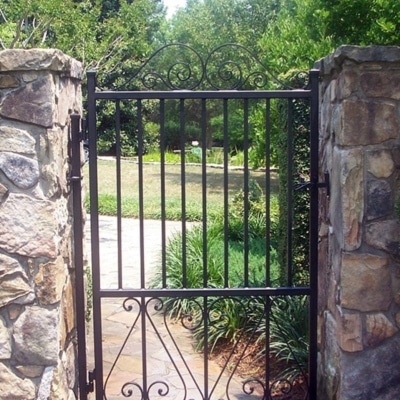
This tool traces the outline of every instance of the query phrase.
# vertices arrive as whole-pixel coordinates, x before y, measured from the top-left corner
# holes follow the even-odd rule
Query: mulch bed
[[[234,365],[235,373],[245,380],[250,378],[265,382],[265,358],[255,358],[254,355],[259,353],[262,348],[258,345],[253,343],[249,345],[247,344],[238,345],[232,355],[232,343],[222,343],[217,346],[210,358],[217,362],[222,368],[229,358],[229,365]],[[290,384],[279,379],[280,372],[284,369],[285,364],[279,362],[271,356],[269,360],[270,372],[271,377],[267,391],[271,390],[271,399],[276,400],[303,400],[307,399],[307,383],[304,376],[297,378]],[[254,390],[253,394],[263,399],[264,392],[260,385],[254,385]],[[247,345],[245,352],[242,348]],[[242,357],[243,352],[246,354]]]

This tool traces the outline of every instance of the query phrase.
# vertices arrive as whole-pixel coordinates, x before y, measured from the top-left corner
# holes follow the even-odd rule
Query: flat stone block
[[[400,130],[399,118],[397,108],[392,102],[379,102],[356,100],[358,101],[348,100],[344,100],[342,104],[342,127],[341,131],[336,132],[338,144],[345,146],[366,145],[379,144],[391,139],[396,139]]]
[[[393,174],[395,165],[394,166],[394,161],[390,151],[388,150],[376,150],[367,152],[367,168],[368,172],[375,176],[377,178],[389,178]]]
[[[82,76],[82,64],[76,60],[66,55],[59,50],[55,49],[9,49],[0,51],[0,71],[35,71],[46,70],[63,72],[71,77],[80,79]]]
[[[340,305],[345,308],[360,311],[380,311],[388,309],[392,300],[391,277],[388,265],[388,258],[377,256],[370,254],[364,254],[344,253],[342,256],[342,268],[340,281],[341,289],[341,301]]]
[[[338,343],[341,349],[348,352],[355,352],[363,350],[362,337],[362,323],[360,314],[356,313],[352,314],[346,313],[342,313],[339,317],[337,322],[337,329],[336,336],[337,334]]]
[[[366,332],[364,340],[365,347],[374,347],[378,345],[398,332],[398,330],[390,320],[382,313],[376,313],[372,314],[366,314]]]
[[[385,217],[392,213],[394,205],[393,204],[392,189],[390,185],[387,181],[383,180],[369,180],[367,184],[367,209],[366,213],[367,215],[367,219],[370,220]]]
[[[383,71],[377,72],[366,72],[362,74],[361,79],[361,87],[367,97],[390,98],[396,100],[400,100],[400,71],[394,69],[393,71],[384,69]]]

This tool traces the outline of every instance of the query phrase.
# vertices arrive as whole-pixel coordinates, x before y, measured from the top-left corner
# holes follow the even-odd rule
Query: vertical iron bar
[[[186,188],[185,163],[186,159],[185,148],[185,108],[184,99],[180,99],[180,104],[179,112],[180,118],[180,138],[181,160],[181,207],[182,213],[181,217],[182,223],[182,280],[183,288],[187,288],[187,262],[186,239]]]
[[[204,364],[204,399],[209,399],[209,362],[208,364],[209,356],[208,331],[209,327],[208,308],[208,297],[204,296],[203,299],[203,313],[204,345],[204,352],[203,356]]]
[[[145,272],[145,260],[144,237],[144,187],[143,164],[143,135],[142,112],[142,102],[139,98],[137,101],[137,129],[138,151],[138,173],[139,195],[139,218],[140,244],[139,242],[140,250],[140,287],[144,290],[146,281]]]
[[[224,286],[225,288],[229,287],[229,222],[229,155],[229,142],[228,119],[228,100],[224,98],[223,103],[223,134],[224,166],[223,165],[224,171],[224,214]]]
[[[95,98],[96,84],[96,75],[94,71],[87,72],[88,98],[88,120],[89,142],[89,152],[90,156],[89,161],[90,201],[91,246],[92,275],[93,295],[93,321],[94,343],[96,400],[103,400],[103,366],[102,343],[102,324],[101,317],[100,276],[99,235],[98,202],[98,182],[97,159],[97,143],[96,120],[96,102]]]
[[[201,129],[202,167],[202,202],[203,232],[203,287],[208,287],[208,264],[207,243],[208,239],[207,236],[207,225],[208,221],[207,218],[207,110],[206,99],[202,99],[201,104]],[[208,399],[209,387],[208,354],[208,331],[207,308],[207,298],[203,297],[204,323],[204,352],[203,356],[204,364],[204,397]]]
[[[244,220],[244,286],[247,287],[249,286],[249,204],[250,206],[249,197],[249,132],[249,99],[245,98],[244,101],[244,143],[243,147],[244,157]]]
[[[146,298],[142,297],[140,302],[141,312],[141,333],[142,355],[142,369],[143,387],[142,385],[143,391],[143,400],[149,400],[148,374],[147,367],[147,340],[146,335],[147,337],[146,320]]]
[[[318,197],[319,155],[319,70],[311,70],[310,75],[311,91],[310,130],[310,175],[311,180],[314,184],[310,189],[310,246],[309,250],[310,264],[310,289],[311,293],[310,300],[310,314],[309,329],[310,333],[309,356],[309,400],[317,400],[317,338],[318,298],[318,226],[319,222]]]
[[[86,377],[87,369],[86,346],[86,329],[85,308],[86,310],[85,297],[84,271],[83,260],[83,215],[82,210],[81,157],[80,116],[74,113],[71,117],[71,155],[72,161],[71,176],[72,178],[71,183],[73,198],[73,232],[74,254],[75,278],[75,289],[76,293],[75,298],[78,353],[79,388],[80,400],[87,400],[87,395],[86,387],[87,383]]]
[[[266,224],[266,275],[265,284],[267,287],[271,286],[271,262],[270,258],[271,238],[271,224],[270,220],[271,208],[271,151],[270,147],[271,145],[271,107],[270,100],[266,98],[265,111],[265,170],[266,168],[265,184]]]
[[[202,158],[201,162],[202,168],[202,205],[203,245],[203,287],[208,287],[208,276],[207,253],[207,172],[206,155],[207,149],[206,144],[207,140],[207,136],[206,100],[202,98],[201,105],[201,140]]]
[[[293,100],[288,98],[288,112],[287,119],[288,117],[287,138],[287,267],[287,286],[293,286],[293,242],[292,244],[293,236],[293,188],[293,159],[294,153],[293,144],[294,140],[293,135]]]
[[[139,218],[140,244],[139,242],[140,250],[140,285],[141,289],[145,289],[146,282],[145,271],[145,259],[144,236],[144,193],[143,154],[143,135],[142,112],[142,102],[139,98],[137,101],[137,129],[138,153],[138,174],[139,196]],[[142,367],[144,400],[149,400],[148,387],[147,356],[147,340],[146,317],[146,300],[143,296],[141,299],[141,333],[142,355]]]
[[[117,257],[118,279],[118,288],[122,290],[123,283],[122,260],[122,223],[121,219],[122,211],[121,180],[121,140],[120,117],[120,101],[116,99],[116,119],[115,124],[116,134],[116,185],[117,207]]]
[[[162,287],[165,288],[166,286],[166,196],[166,188],[165,179],[166,175],[165,166],[165,152],[166,144],[165,121],[165,100],[160,98],[160,159],[161,199],[161,237],[162,247],[161,251],[162,263],[161,262],[162,270]]]
[[[270,366],[271,362],[270,355],[270,330],[271,308],[271,302],[272,304],[270,297],[266,296],[265,299],[265,309],[264,307],[265,319],[266,322],[265,327],[265,347],[265,388],[269,388],[271,376],[271,370]]]

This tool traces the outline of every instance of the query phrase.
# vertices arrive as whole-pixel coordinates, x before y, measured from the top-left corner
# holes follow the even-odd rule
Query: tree
[[[369,45],[373,44],[386,45],[400,45],[400,2],[392,0],[319,0],[315,2],[316,8],[321,10],[327,25],[327,34],[332,36],[336,44],[341,44],[345,43],[359,45]]]
[[[229,43],[237,43],[255,49],[258,40],[264,32],[270,21],[274,19],[279,10],[279,5],[281,0],[269,0],[271,1],[260,0],[189,0],[185,8],[179,10],[172,19],[165,36],[167,42],[173,41],[188,44],[200,51],[207,51],[222,44]]]
[[[122,66],[131,66],[134,61],[141,60],[151,49],[154,34],[157,30],[164,15],[163,7],[160,0],[109,0],[105,1],[97,0],[30,0],[14,1],[0,0],[0,44],[2,48],[57,48],[83,62],[85,69],[96,69],[107,74],[114,72]]]

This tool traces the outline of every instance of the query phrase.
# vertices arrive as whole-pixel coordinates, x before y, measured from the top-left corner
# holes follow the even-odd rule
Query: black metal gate
[[[90,198],[91,268],[92,290],[84,289],[80,147],[81,133],[79,116],[72,120],[72,146],[75,225],[75,240],[80,399],[86,399],[88,392],[95,390],[95,399],[309,399],[316,400],[317,316],[317,260],[318,184],[318,71],[310,71],[306,87],[295,89],[282,87],[245,48],[235,45],[220,46],[205,58],[187,46],[171,45],[159,50],[125,82],[123,88],[100,89],[94,72],[88,72],[89,192]],[[98,160],[99,135],[105,138],[104,123],[108,125],[112,160]],[[86,302],[93,303],[93,336],[86,337]],[[306,143],[301,150],[308,177],[295,164],[298,137]],[[108,201],[115,217],[103,228],[100,206]],[[305,221],[307,247],[302,249],[296,229]],[[151,145],[157,148],[158,162],[148,162],[146,153]],[[124,158],[126,139],[135,151],[134,157]],[[160,221],[150,230],[147,220],[158,213]],[[170,154],[180,159],[173,168],[167,161]],[[172,234],[169,226],[170,218],[180,221]],[[115,225],[115,238],[108,237],[111,223]],[[301,214],[294,208],[299,200],[304,210]],[[86,348],[93,338],[93,349],[86,354]],[[279,195],[286,208],[276,206]],[[136,247],[138,256],[125,255]],[[151,132],[156,145],[146,140]],[[280,141],[281,154],[273,146]],[[157,72],[151,68],[157,57]],[[255,158],[260,168],[253,168]],[[170,194],[169,187],[179,188]],[[172,57],[163,55],[172,50]],[[145,184],[153,182],[150,190]]]

